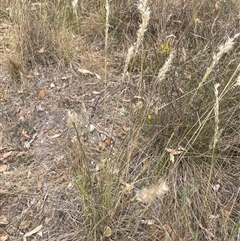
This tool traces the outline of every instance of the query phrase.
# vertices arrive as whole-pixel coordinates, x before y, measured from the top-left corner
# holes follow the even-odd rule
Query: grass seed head
[[[169,70],[172,65],[172,62],[175,55],[175,52],[174,51],[170,53],[169,57],[162,67],[160,69],[158,73],[157,81],[160,83],[162,82],[166,75],[166,74]]]
[[[68,111],[68,115],[67,124],[68,127],[72,127],[73,123],[77,123],[77,121],[78,117],[76,112],[74,112]]]
[[[151,187],[147,188],[145,187],[136,194],[136,199],[141,202],[148,203],[149,203],[153,202],[156,198],[160,198],[166,194],[169,190],[169,188],[166,183],[165,181],[159,184],[160,185],[155,185]]]
[[[240,74],[239,74],[236,80],[236,81],[235,85],[238,86],[240,86]]]
[[[232,50],[233,46],[235,43],[235,39],[239,37],[240,35],[240,33],[236,34],[233,38],[229,38],[224,44],[219,47],[219,51],[215,54],[214,53],[213,60],[217,63],[223,55],[224,54],[230,52]]]

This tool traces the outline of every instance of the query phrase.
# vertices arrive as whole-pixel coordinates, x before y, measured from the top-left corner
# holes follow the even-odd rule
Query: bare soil
[[[64,68],[58,66],[40,67],[23,74],[18,81],[12,80],[6,70],[3,59],[1,56],[0,75],[0,129],[0,165],[2,169],[0,173],[0,236],[2,240],[24,240],[24,235],[33,230],[33,234],[29,236],[28,240],[86,240],[81,235],[84,226],[79,199],[74,186],[74,177],[72,168],[74,164],[71,158],[69,148],[70,143],[74,141],[75,134],[72,127],[68,122],[69,112],[75,115],[77,125],[83,137],[88,135],[89,122],[93,125],[95,129],[88,146],[92,154],[103,155],[104,150],[108,150],[107,144],[100,146],[104,138],[112,136],[113,131],[111,128],[113,117],[116,122],[116,110],[110,108],[117,98],[117,79],[113,79],[106,87],[103,80],[94,73],[81,73],[80,66]],[[11,42],[10,25],[2,19],[0,27],[1,33],[1,55],[5,55],[8,51],[8,46]]]

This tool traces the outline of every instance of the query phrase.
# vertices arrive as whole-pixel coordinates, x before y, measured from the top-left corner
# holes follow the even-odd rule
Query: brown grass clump
[[[78,39],[75,33],[79,33],[80,28],[80,24],[78,21],[77,14],[70,4],[63,5],[57,1],[48,3],[44,1],[36,3],[27,2],[23,3],[17,1],[9,3],[9,15],[14,24],[15,30],[15,34],[17,41],[15,48],[15,52],[17,52],[21,60],[23,65],[30,67],[38,64],[45,65],[49,65],[57,63],[68,63],[75,58],[74,57],[78,43]]]
[[[8,57],[6,60],[6,66],[7,70],[10,75],[12,80],[18,82],[21,80],[21,76],[23,73],[23,68],[20,61],[16,58],[12,57],[13,58]]]

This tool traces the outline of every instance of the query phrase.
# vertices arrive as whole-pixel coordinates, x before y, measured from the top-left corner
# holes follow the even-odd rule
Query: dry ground
[[[104,62],[104,50],[96,45],[86,46],[85,52],[81,54],[81,64],[75,62],[66,67],[56,64],[47,67],[39,66],[27,72],[23,71],[18,81],[13,81],[5,67],[5,62],[0,62],[0,241],[9,240],[17,241],[24,240],[62,241],[93,240],[94,227],[99,225],[102,240],[162,240],[167,241],[194,240],[197,236],[204,240],[240,241],[240,199],[239,128],[236,127],[239,122],[239,103],[227,110],[235,121],[232,126],[237,129],[225,134],[218,143],[220,151],[217,155],[218,161],[212,170],[208,155],[189,146],[188,153],[173,164],[169,160],[169,153],[161,156],[165,150],[165,146],[156,152],[148,152],[156,136],[150,138],[140,137],[129,158],[134,159],[125,184],[121,181],[114,192],[122,199],[111,212],[112,220],[89,224],[89,218],[86,212],[82,196],[77,188],[76,180],[82,176],[76,176],[75,167],[79,164],[73,147],[76,142],[76,133],[68,117],[72,116],[84,145],[84,152],[90,161],[89,166],[94,170],[100,169],[101,162],[112,156],[115,161],[125,157],[120,151],[125,152],[133,146],[134,136],[138,134],[136,130],[142,123],[138,114],[142,101],[133,79],[127,90],[123,87],[116,69],[109,69],[108,83],[104,83],[104,68],[97,63]],[[138,189],[152,181],[143,181],[153,174],[153,181],[160,178],[153,170],[160,160],[169,164],[161,164],[159,174],[165,168],[170,189],[164,200],[149,206],[129,201],[130,197],[119,194],[120,184],[127,187],[128,183],[135,182]],[[8,53],[13,39],[11,25],[4,17],[0,21],[0,52],[2,56]],[[103,234],[107,227],[111,227],[114,235]],[[177,123],[173,122],[163,123],[169,129]],[[177,104],[170,109],[166,109],[165,115],[169,110],[178,112]],[[143,100],[151,96],[151,91],[145,91]],[[207,174],[213,172],[210,185]],[[96,208],[101,216],[101,205]],[[161,138],[171,138],[162,134]],[[172,98],[178,97],[175,91]],[[97,173],[95,179],[99,182]],[[134,195],[132,189],[129,195]],[[178,147],[176,141],[174,148]]]
[[[110,109],[116,97],[116,82],[112,81],[107,89],[111,95],[106,96],[109,106],[103,107],[103,84],[95,75],[87,74],[82,74],[75,69],[62,69],[57,66],[49,68],[39,68],[25,76],[22,83],[14,83],[3,67],[3,62],[1,62],[0,86],[1,100],[1,148],[0,159],[1,167],[0,192],[1,230],[1,241],[6,236],[11,240],[22,240],[27,229],[31,230],[43,224],[41,236],[31,237],[27,240],[81,240],[85,237],[75,237],[85,225],[82,225],[80,201],[74,187],[74,178],[72,174],[72,168],[73,164],[67,151],[70,140],[73,136],[71,129],[67,125],[68,111],[78,112],[78,123],[88,133],[86,125],[89,121],[85,118],[90,118],[92,123],[97,127],[99,133],[111,133],[103,121],[104,108]],[[1,42],[2,52],[11,41],[8,36],[11,26],[1,19],[1,37],[5,37]],[[94,151],[100,140],[92,138],[92,147]],[[108,112],[110,122],[114,110]],[[86,110],[81,109],[83,99]]]
[[[26,240],[90,240],[86,234],[91,231],[85,229],[81,203],[75,185],[75,178],[73,174],[74,161],[71,157],[69,147],[76,137],[72,126],[68,124],[68,113],[76,114],[75,118],[77,126],[81,131],[81,137],[87,141],[88,155],[97,162],[108,155],[112,147],[106,138],[115,137],[115,142],[119,138],[121,142],[128,129],[128,121],[125,116],[128,111],[132,111],[131,99],[136,93],[131,92],[131,98],[116,108],[119,97],[119,77],[112,76],[106,88],[102,79],[103,73],[99,68],[100,73],[84,73],[78,65],[67,68],[56,66],[36,68],[27,74],[23,74],[19,82],[13,82],[1,61],[0,87],[1,95],[1,151],[0,155],[1,171],[0,187],[1,204],[1,240],[23,240],[24,234],[40,226],[39,230]],[[1,39],[2,55],[11,41],[11,25],[4,20],[1,20]],[[90,122],[95,128],[88,138],[89,131],[87,126]],[[85,59],[89,66],[94,65],[94,61]],[[88,49],[92,58],[95,50],[94,46],[94,50]],[[95,53],[96,58],[101,58],[101,53]]]

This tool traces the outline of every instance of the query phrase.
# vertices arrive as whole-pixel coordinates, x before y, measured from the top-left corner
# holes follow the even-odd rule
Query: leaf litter
[[[65,240],[79,240],[73,238],[75,231],[75,223],[79,217],[83,217],[80,199],[74,184],[68,185],[73,182],[72,165],[70,156],[66,151],[69,141],[74,143],[76,139],[75,133],[72,127],[72,121],[76,124],[76,128],[82,131],[81,137],[85,141],[84,145],[91,150],[93,157],[92,166],[96,171],[104,167],[107,175],[114,176],[119,172],[118,166],[108,159],[109,152],[114,151],[113,147],[118,138],[117,132],[119,128],[126,134],[130,131],[130,127],[121,123],[113,131],[111,121],[107,126],[105,120],[101,117],[105,107],[105,103],[109,103],[109,111],[105,113],[105,118],[110,120],[116,116],[116,111],[111,105],[118,97],[118,92],[115,83],[106,90],[111,94],[103,97],[105,86],[103,82],[99,83],[100,75],[84,70],[79,71],[82,81],[69,70],[55,70],[42,68],[32,71],[27,88],[19,91],[17,86],[12,86],[6,98],[1,115],[3,128],[2,150],[0,154],[0,160],[1,170],[7,174],[0,178],[0,194],[2,198],[1,204],[4,208],[3,214],[15,229],[8,228],[8,233],[16,239],[22,237],[21,233],[24,229],[24,240],[37,235],[42,235],[42,240],[49,240],[56,236],[70,234]],[[105,236],[110,237],[112,233],[111,226],[106,226],[103,230]],[[66,105],[66,98],[72,99],[71,105]],[[6,82],[0,82],[0,89],[4,89]],[[125,114],[132,103],[126,103]],[[73,120],[68,124],[70,111]],[[62,79],[62,82],[56,83],[53,79]],[[127,203],[131,194],[125,194]],[[125,118],[126,114],[122,115],[119,110],[120,118]],[[55,87],[49,88],[53,82]],[[71,80],[71,84],[64,83]],[[16,212],[21,215],[16,217]]]

